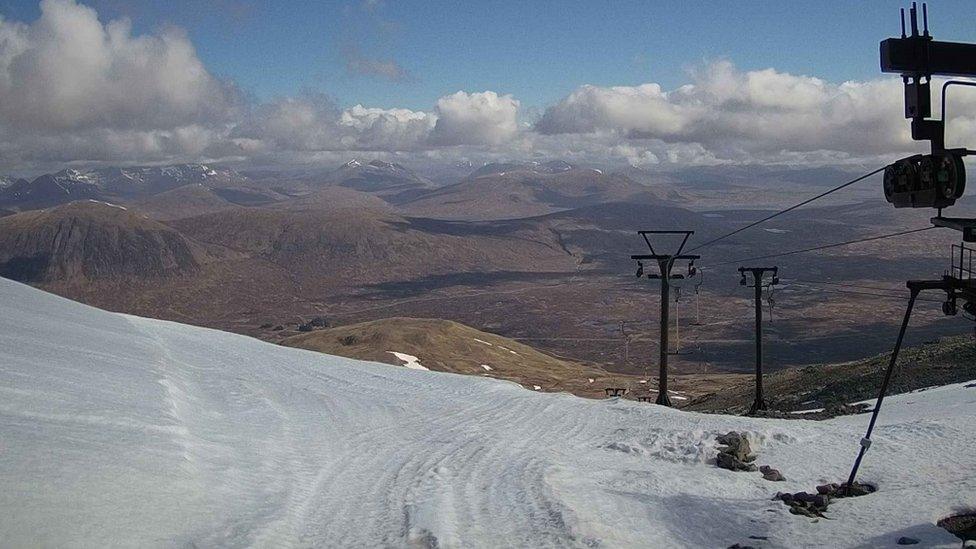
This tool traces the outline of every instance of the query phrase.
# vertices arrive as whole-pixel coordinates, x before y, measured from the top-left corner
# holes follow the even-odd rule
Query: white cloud
[[[232,135],[235,139],[246,139],[252,148],[257,146],[266,151],[412,151],[449,146],[490,146],[499,145],[518,134],[518,102],[510,96],[487,91],[480,93],[459,92],[439,99],[433,112],[417,111],[399,108],[388,109],[370,108],[358,105],[340,111],[326,96],[307,94],[301,97],[280,99],[257,107],[247,121],[236,128]]]
[[[356,143],[363,144],[364,148],[394,151],[420,148],[434,127],[436,116],[430,113],[405,109],[390,109],[368,108],[358,104],[351,108],[343,111],[340,117],[339,124],[354,138]]]
[[[234,144],[224,140],[222,135],[209,128],[196,125],[189,125],[169,130],[118,130],[97,128],[60,133],[18,134],[12,136],[5,132],[0,137],[0,149],[3,153],[6,168],[17,168],[18,164],[41,165],[48,163],[70,163],[82,161],[105,161],[123,164],[137,162],[172,162],[240,156],[242,152]]]
[[[601,87],[584,85],[555,105],[547,108],[535,128],[545,134],[574,133],[587,133],[602,130],[619,130],[625,132],[654,132],[660,137],[676,137],[683,134],[689,121],[693,118],[691,111],[702,109],[697,105],[682,105],[669,101],[668,94],[662,91],[660,85],[651,83],[633,87]]]
[[[867,156],[916,150],[920,147],[911,141],[907,122],[903,118],[903,95],[901,81],[894,79],[832,84],[813,77],[792,75],[769,69],[745,72],[739,71],[729,62],[721,61],[692,72],[692,82],[671,91],[665,91],[655,84],[627,87],[583,86],[545,111],[535,127],[539,132],[552,135],[580,133],[618,135],[624,142],[651,139],[674,144],[699,144],[716,156],[731,159],[763,158],[773,155],[794,156],[798,153],[821,154],[825,151],[852,156]],[[963,137],[976,137],[964,118],[952,123]]]
[[[924,149],[911,141],[903,112],[902,86],[898,78],[835,84],[814,77],[793,75],[769,69],[742,72],[728,61],[710,63],[689,72],[689,83],[669,91],[654,83],[616,87],[582,86],[545,110],[532,126],[519,121],[536,117],[513,96],[489,91],[473,93],[462,91],[439,98],[429,111],[357,105],[343,109],[325,95],[305,94],[258,103],[246,100],[233,84],[216,78],[201,61],[187,35],[175,28],[137,36],[126,19],[101,23],[94,10],[71,0],[42,0],[40,18],[28,23],[0,19],[0,170],[22,170],[31,165],[73,162],[145,163],[230,158],[256,161],[338,159],[351,153],[420,155],[428,159],[557,157],[578,162],[625,162],[657,166],[756,162],[800,164],[855,162]],[[946,140],[951,146],[972,146],[976,138],[976,94],[954,90]],[[376,65],[366,70],[397,79],[397,67]]]
[[[157,35],[135,36],[127,19],[101,24],[94,10],[71,0],[42,0],[40,18],[30,24],[0,19],[0,153],[7,165],[36,161],[99,160],[161,160],[203,156],[219,143],[221,126],[233,123],[243,107],[235,87],[219,80],[207,71],[187,37],[177,29],[166,29]]]
[[[340,141],[336,125],[339,115],[339,110],[326,96],[308,94],[297,98],[282,98],[259,106],[231,134],[233,138],[251,140],[256,147],[260,142],[262,148],[270,150],[291,150],[308,151],[337,146]]]
[[[520,103],[510,95],[500,95],[492,91],[477,93],[458,92],[441,98],[436,103],[437,122],[431,135],[431,143],[438,145],[500,145],[513,138],[518,132],[518,112]]]
[[[35,131],[101,128],[139,129],[171,129],[184,125],[226,120],[237,108],[234,91],[207,72],[187,37],[179,30],[169,29],[156,36],[133,36],[128,20],[118,20],[102,25],[93,9],[68,0],[42,0],[40,18],[30,25],[0,20],[0,116],[6,125]]]
[[[334,151],[379,150],[388,151],[415,150],[422,146],[433,127],[435,118],[429,113],[404,109],[388,109],[368,108],[358,105],[341,111],[326,96],[308,94],[295,98],[285,98],[262,105],[256,109],[249,119],[236,128],[232,135],[236,140],[247,139],[251,148],[260,148],[266,151]]]

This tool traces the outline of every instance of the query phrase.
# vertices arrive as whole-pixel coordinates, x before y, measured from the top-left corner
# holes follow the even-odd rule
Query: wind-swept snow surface
[[[354,546],[525,547],[529,546],[726,547],[736,542],[761,547],[890,547],[902,534],[920,539],[923,545],[957,546],[956,540],[933,524],[938,518],[975,505],[976,389],[958,385],[890,399],[862,469],[862,479],[880,485],[877,494],[832,503],[828,519],[815,522],[789,514],[785,505],[769,499],[778,490],[811,490],[818,482],[844,480],[868,418],[859,415],[826,422],[763,420],[693,414],[614,399],[599,401],[529,391],[507,382],[366,363],[271,345],[233,334],[98,311],[0,278],[0,538],[3,546],[231,546]],[[758,473],[731,473],[706,463],[715,453],[714,435],[733,429],[748,432],[761,463],[781,469],[788,482],[764,482]]]

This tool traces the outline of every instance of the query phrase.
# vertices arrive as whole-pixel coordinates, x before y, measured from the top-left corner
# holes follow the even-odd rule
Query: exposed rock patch
[[[751,447],[747,438],[742,434],[731,430],[730,432],[724,435],[719,435],[716,439],[720,446],[718,455],[716,459],[716,465],[721,468],[736,471],[745,471],[752,472],[758,470],[754,463],[756,456],[752,451]]]
[[[787,480],[786,479],[779,470],[773,468],[767,465],[763,465],[759,467],[759,471],[762,473],[764,479],[770,481],[778,482]]]
[[[976,540],[976,512],[961,514],[946,517],[938,521],[937,525],[945,529],[965,542]]]
[[[777,493],[773,499],[782,501],[789,506],[792,514],[807,516],[813,518],[822,518],[832,499],[861,496],[870,494],[876,491],[875,486],[855,482],[852,486],[851,495],[847,495],[847,483],[838,484],[834,483],[817,486],[815,494],[804,492],[791,493],[781,492]]]

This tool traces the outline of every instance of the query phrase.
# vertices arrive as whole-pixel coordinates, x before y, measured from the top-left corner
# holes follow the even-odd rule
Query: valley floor
[[[778,491],[812,490],[817,483],[845,480],[868,416],[846,416],[823,422],[759,419],[691,413],[620,400],[587,400],[564,394],[540,394],[507,382],[369,363],[276,346],[239,335],[100,311],[0,278],[0,537],[7,546],[318,546],[523,547],[527,546],[724,547],[737,543],[763,547],[889,547],[902,535],[918,538],[924,546],[958,547],[958,541],[934,524],[939,518],[976,506],[975,389],[962,384],[893,397],[886,404],[860,479],[879,486],[877,494],[831,503],[828,520],[813,521],[793,515],[772,496]],[[787,482],[765,482],[758,473],[733,473],[712,466],[716,435],[733,429],[748,433],[761,462],[782,470]]]

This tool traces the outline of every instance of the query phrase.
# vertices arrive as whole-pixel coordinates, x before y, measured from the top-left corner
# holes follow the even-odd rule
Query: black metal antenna
[[[923,2],[922,6],[923,14],[923,36],[929,37],[928,25],[927,16],[927,4]]]
[[[920,34],[918,33],[917,14],[917,4],[913,0],[910,12],[910,17],[912,33],[912,37],[916,37]]]
[[[882,72],[901,74],[905,87],[905,117],[912,120],[912,139],[919,141],[931,141],[932,155],[960,153],[956,151],[946,151],[944,144],[944,124],[939,120],[931,120],[930,80],[933,75],[948,76],[976,76],[976,44],[939,41],[933,39],[928,28],[927,5],[923,2],[922,9],[923,33],[919,34],[917,3],[913,2],[909,12],[912,35],[906,37],[904,12],[902,8],[902,27],[901,38],[890,38],[880,42],[880,62]]]

